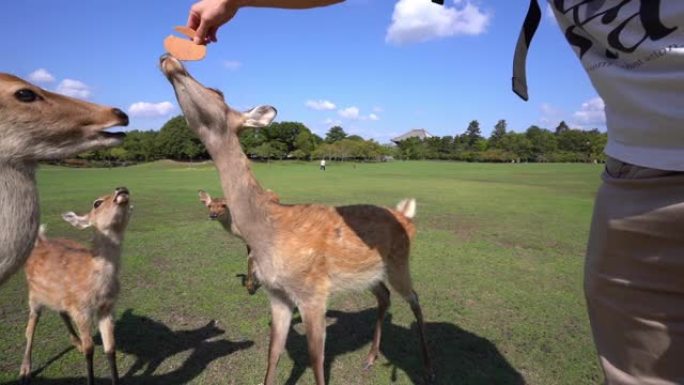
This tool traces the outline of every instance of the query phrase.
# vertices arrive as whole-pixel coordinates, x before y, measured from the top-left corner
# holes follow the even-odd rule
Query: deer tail
[[[416,201],[413,197],[409,199],[405,199],[401,201],[397,204],[396,209],[398,211],[408,218],[412,218],[415,216],[416,210]]]

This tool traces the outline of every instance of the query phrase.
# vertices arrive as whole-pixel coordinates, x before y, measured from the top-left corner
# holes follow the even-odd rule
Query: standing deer
[[[70,334],[72,342],[86,357],[88,385],[94,384],[93,365],[93,344],[91,329],[94,317],[98,319],[98,325],[111,372],[112,384],[118,384],[118,375],[115,358],[113,309],[119,292],[119,282],[118,277],[123,237],[130,215],[129,201],[131,193],[124,187],[119,187],[111,194],[96,199],[89,213],[82,216],[69,212],[62,214],[63,219],[78,229],[94,227],[93,246],[89,249],[76,242],[65,239],[47,239],[41,230],[35,246],[26,263],[25,270],[28,283],[30,313],[26,332],[27,344],[20,371],[23,383],[29,382],[31,371],[31,353],[35,329],[44,306],[59,312]],[[72,320],[76,327],[78,335],[72,324]]]
[[[128,117],[119,109],[97,105],[46,91],[12,75],[0,73],[0,179],[0,266],[0,285],[24,264],[35,242],[39,221],[39,207],[35,176],[38,161],[60,159],[85,151],[117,145],[121,143],[125,135],[121,133],[110,133],[102,130],[114,126],[128,124]]]
[[[160,58],[160,68],[172,85],[180,106],[191,129],[195,131],[214,160],[234,225],[250,247],[257,277],[269,295],[272,318],[268,363],[264,384],[273,385],[276,377],[276,367],[287,337],[294,307],[298,307],[305,325],[310,360],[317,385],[325,384],[324,371],[325,315],[328,298],[332,293],[350,289],[370,289],[378,300],[378,317],[370,350],[365,361],[365,367],[371,367],[379,352],[382,320],[390,304],[390,293],[383,281],[387,281],[409,303],[417,321],[423,361],[428,379],[432,381],[433,375],[424,330],[422,311],[412,285],[409,269],[410,240],[416,234],[412,219],[415,213],[415,199],[401,201],[394,210],[370,205],[334,207],[319,205],[284,205],[272,201],[253,176],[237,136],[244,127],[260,127],[268,125],[276,115],[276,110],[269,106],[260,106],[243,113],[229,108],[220,92],[203,86],[191,76],[179,61],[166,54]]]

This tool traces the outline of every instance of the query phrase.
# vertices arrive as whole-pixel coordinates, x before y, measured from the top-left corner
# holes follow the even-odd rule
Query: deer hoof
[[[28,373],[24,373],[24,369],[23,366],[21,372],[20,377],[20,383],[21,385],[25,385],[30,384],[31,380],[30,370]]]
[[[377,357],[376,355],[369,355],[365,362],[363,367],[363,371],[367,371],[371,369],[372,368]]]
[[[425,375],[425,381],[426,385],[432,385],[436,384],[436,376],[434,372],[430,372]]]

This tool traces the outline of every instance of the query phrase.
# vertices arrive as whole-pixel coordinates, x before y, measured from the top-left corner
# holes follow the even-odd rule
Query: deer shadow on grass
[[[524,385],[525,381],[520,373],[512,367],[492,342],[447,322],[426,322],[425,325],[436,378],[435,384],[444,385]],[[357,351],[359,377],[364,375],[363,366],[373,333],[373,328],[377,315],[376,309],[372,308],[356,312],[328,311],[326,316],[335,320],[327,328],[324,368],[326,383],[339,383],[330,379],[330,371],[336,357],[351,352]],[[397,381],[398,369],[405,373],[413,384],[424,384],[424,369],[419,348],[419,340],[415,322],[408,328],[393,324],[391,312],[384,319],[380,350],[381,354],[374,366],[391,366],[389,384]],[[313,375],[305,372],[309,364],[306,336],[291,329],[285,349],[295,363],[285,385],[296,385],[303,375]],[[377,370],[371,366],[370,371]]]
[[[231,341],[219,338],[225,332],[212,321],[196,329],[174,331],[164,324],[144,316],[135,315],[132,310],[128,308],[116,323],[115,333],[116,350],[135,357],[135,361],[129,368],[119,367],[121,374],[121,383],[128,385],[147,385],[151,384],[178,385],[186,384],[201,374],[212,361],[250,347],[255,343],[251,341]],[[81,376],[66,378],[45,379],[37,377],[43,370],[73,348],[69,348],[51,359],[44,365],[32,373],[32,384],[62,385],[67,384],[86,384],[85,364]],[[154,374],[165,360],[187,350],[192,350],[188,358],[178,367],[172,371],[160,374]],[[103,354],[96,354],[96,368],[105,365]],[[112,384],[109,377],[95,379],[95,384]],[[6,384],[21,384],[17,381]],[[95,340],[99,342],[99,336]]]

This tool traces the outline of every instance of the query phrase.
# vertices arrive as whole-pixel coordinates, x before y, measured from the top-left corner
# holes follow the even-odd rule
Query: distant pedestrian
[[[327,170],[326,169],[326,163],[325,159],[321,159],[320,163],[320,167],[319,169],[323,171]]]

